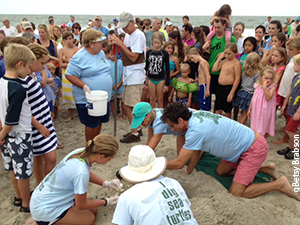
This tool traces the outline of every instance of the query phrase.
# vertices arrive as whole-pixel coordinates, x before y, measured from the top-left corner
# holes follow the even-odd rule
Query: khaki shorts
[[[54,107],[59,107],[60,104],[59,103],[60,99],[54,99]]]
[[[144,86],[144,84],[136,84],[138,85],[134,85],[124,86],[123,97],[124,106],[125,105],[130,107],[134,107],[134,106],[141,101],[142,90]]]

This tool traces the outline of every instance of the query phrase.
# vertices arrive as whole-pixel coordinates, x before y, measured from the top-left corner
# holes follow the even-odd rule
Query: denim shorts
[[[83,124],[87,127],[91,128],[95,128],[99,126],[100,123],[105,123],[109,122],[110,111],[109,102],[107,104],[107,111],[106,115],[97,117],[91,116],[88,114],[88,110],[86,106],[86,104],[76,104],[78,115],[82,124]]]

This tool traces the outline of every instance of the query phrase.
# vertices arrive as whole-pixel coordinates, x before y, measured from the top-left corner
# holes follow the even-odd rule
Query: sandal
[[[288,147],[284,148],[286,149],[279,150],[276,152],[280,155],[285,155],[289,153],[289,151],[290,153],[292,149],[291,149]]]
[[[22,212],[26,213],[30,213],[30,208],[29,207],[25,207],[21,206],[19,211]]]
[[[14,197],[14,200],[13,205],[18,207],[22,206],[22,199],[20,198]]]
[[[285,156],[286,159],[292,159],[293,161],[294,157],[294,153],[292,148]]]

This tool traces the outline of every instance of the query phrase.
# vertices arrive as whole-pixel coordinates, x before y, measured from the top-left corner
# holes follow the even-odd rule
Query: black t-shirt
[[[164,50],[163,49],[159,51],[149,50],[146,53],[146,65],[145,69],[148,76],[148,78],[155,80],[165,80],[165,86],[169,86],[170,80],[170,72],[169,57],[168,53]]]

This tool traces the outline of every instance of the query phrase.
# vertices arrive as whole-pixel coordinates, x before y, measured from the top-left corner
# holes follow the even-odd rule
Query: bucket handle
[[[86,102],[88,103],[84,106],[89,109],[93,109],[93,102]]]

